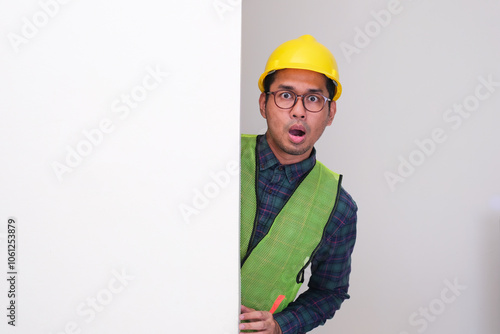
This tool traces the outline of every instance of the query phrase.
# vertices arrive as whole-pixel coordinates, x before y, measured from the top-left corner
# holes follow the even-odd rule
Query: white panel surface
[[[0,143],[0,269],[1,333],[236,333],[239,310],[239,203],[240,5],[234,2],[222,7],[212,0],[168,1],[85,1],[41,0],[0,3]],[[7,275],[7,243],[11,240],[7,228],[9,218],[14,218],[16,227],[15,274]],[[10,311],[5,308],[15,301],[15,327],[8,324]],[[10,286],[6,278],[15,275],[15,297],[8,297]]]

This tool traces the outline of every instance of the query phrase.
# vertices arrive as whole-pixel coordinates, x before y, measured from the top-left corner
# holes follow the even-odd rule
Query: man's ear
[[[329,127],[332,123],[336,113],[336,101],[331,101],[330,104],[328,119],[327,127],[328,125]]]
[[[259,104],[260,112],[263,118],[266,119],[266,100],[267,94],[264,92],[263,91],[260,95],[259,100]]]

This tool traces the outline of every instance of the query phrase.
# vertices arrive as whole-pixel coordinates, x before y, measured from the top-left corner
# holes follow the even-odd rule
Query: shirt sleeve
[[[354,246],[356,237],[357,205],[342,187],[337,207],[328,224],[325,236],[322,240],[319,248],[311,263],[311,275],[308,285],[308,289],[300,295],[281,312],[273,315],[280,326],[283,334],[300,334],[308,332],[332,318],[344,300],[350,298],[348,294],[349,276],[351,269],[351,256]]]

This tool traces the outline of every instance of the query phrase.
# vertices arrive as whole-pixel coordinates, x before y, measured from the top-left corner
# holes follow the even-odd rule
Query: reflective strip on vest
[[[282,302],[276,312],[280,312],[290,303],[294,300],[303,281],[302,276],[304,271],[322,239],[323,233],[336,204],[341,182],[341,176],[327,169],[324,165],[317,161],[314,167],[303,180],[275,219],[268,233],[253,249],[249,249],[249,245],[255,231],[257,207],[257,185],[256,180],[258,176],[256,153],[256,135],[242,135],[241,142],[241,221],[240,244],[240,259],[242,263],[241,274],[241,297],[243,305],[258,310],[269,311],[278,296],[283,295],[287,298]]]

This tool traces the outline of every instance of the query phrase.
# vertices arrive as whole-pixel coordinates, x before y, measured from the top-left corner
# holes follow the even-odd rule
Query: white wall
[[[500,253],[499,240],[500,196],[499,115],[500,101],[500,43],[499,2],[482,1],[331,1],[251,0],[243,3],[242,94],[241,128],[244,133],[264,132],[265,124],[258,111],[258,80],[269,54],[281,43],[304,34],[312,34],[336,55],[344,91],[339,101],[336,119],[317,144],[318,158],[331,168],[344,175],[344,185],[359,205],[358,239],[353,257],[350,296],[332,321],[312,332],[319,334],[336,333],[412,334],[417,333],[493,334],[500,332],[498,313],[500,308]],[[387,172],[399,177],[392,187],[386,179]],[[461,286],[454,292],[447,287],[450,283]],[[401,159],[417,165],[401,167]],[[363,38],[360,32],[366,29],[371,36]],[[485,89],[484,80],[495,82]],[[456,111],[464,104],[462,116]]]
[[[238,195],[240,43],[241,6],[234,2],[226,7],[215,7],[213,0],[169,1],[95,1],[32,0],[0,3],[0,156],[0,269],[0,333],[236,333],[239,310],[239,209]],[[7,298],[7,224],[9,216],[16,218],[17,242],[16,328],[9,326],[6,307],[12,298]]]

